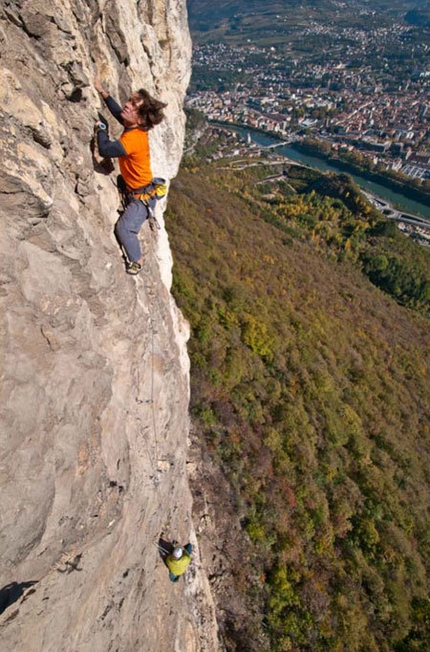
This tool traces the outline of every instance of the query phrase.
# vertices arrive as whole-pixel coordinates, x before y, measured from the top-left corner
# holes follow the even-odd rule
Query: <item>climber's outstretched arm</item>
[[[109,93],[104,90],[99,78],[95,78],[94,85],[96,89],[103,99],[111,114],[123,125],[123,121],[121,115],[122,109],[120,105],[111,97]]]
[[[112,115],[123,125],[123,121],[121,115],[122,109],[114,99],[109,95],[107,95],[107,96],[103,98],[107,107]]]

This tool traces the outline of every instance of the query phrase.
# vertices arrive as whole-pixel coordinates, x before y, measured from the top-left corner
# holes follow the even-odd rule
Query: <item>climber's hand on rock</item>
[[[98,93],[103,94],[104,92],[104,90],[100,79],[97,75],[94,80],[94,86]]]

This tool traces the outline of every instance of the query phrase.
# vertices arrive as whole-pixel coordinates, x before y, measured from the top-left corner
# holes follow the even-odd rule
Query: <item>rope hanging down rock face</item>
[[[155,292],[154,283],[152,282],[148,266],[144,264],[144,269],[140,275],[140,281],[149,298],[149,321],[151,344],[150,348],[151,366],[150,395],[150,399],[142,399],[136,398],[136,402],[142,405],[149,405],[151,410],[155,459],[152,453],[149,443],[147,447],[152,473],[152,478],[156,487],[159,483],[159,476],[170,468],[171,464],[168,460],[159,459],[159,451],[157,423],[156,419],[154,395],[155,391],[155,336],[157,332],[154,321],[154,306]],[[156,230],[150,221],[150,225],[152,237],[149,238],[150,253],[154,256],[155,252],[153,245],[157,238],[157,230],[160,228],[157,221],[157,229]],[[140,389],[140,374],[138,369],[138,386]],[[139,276],[135,280],[139,285]]]

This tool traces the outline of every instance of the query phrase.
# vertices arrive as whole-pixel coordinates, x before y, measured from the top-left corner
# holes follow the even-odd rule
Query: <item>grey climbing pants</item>
[[[144,222],[148,216],[148,208],[143,202],[137,199],[131,199],[123,213],[119,219],[115,227],[115,233],[119,242],[124,249],[130,262],[135,262],[139,260],[142,255],[138,237],[139,232]]]

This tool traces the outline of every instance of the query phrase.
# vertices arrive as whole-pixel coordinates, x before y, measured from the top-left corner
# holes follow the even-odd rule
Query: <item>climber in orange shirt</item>
[[[122,108],[117,103],[103,88],[100,80],[96,78],[94,86],[102,97],[112,115],[124,126],[124,130],[119,140],[110,141],[106,126],[101,121],[96,122],[97,139],[100,156],[111,158],[118,158],[122,178],[125,185],[127,197],[127,205],[115,227],[115,233],[128,258],[127,273],[135,275],[142,271],[143,259],[138,238],[138,234],[148,214],[149,206],[139,198],[147,192],[152,180],[148,131],[163,120],[165,104],[151,96],[146,90],[142,89],[132,94]]]

